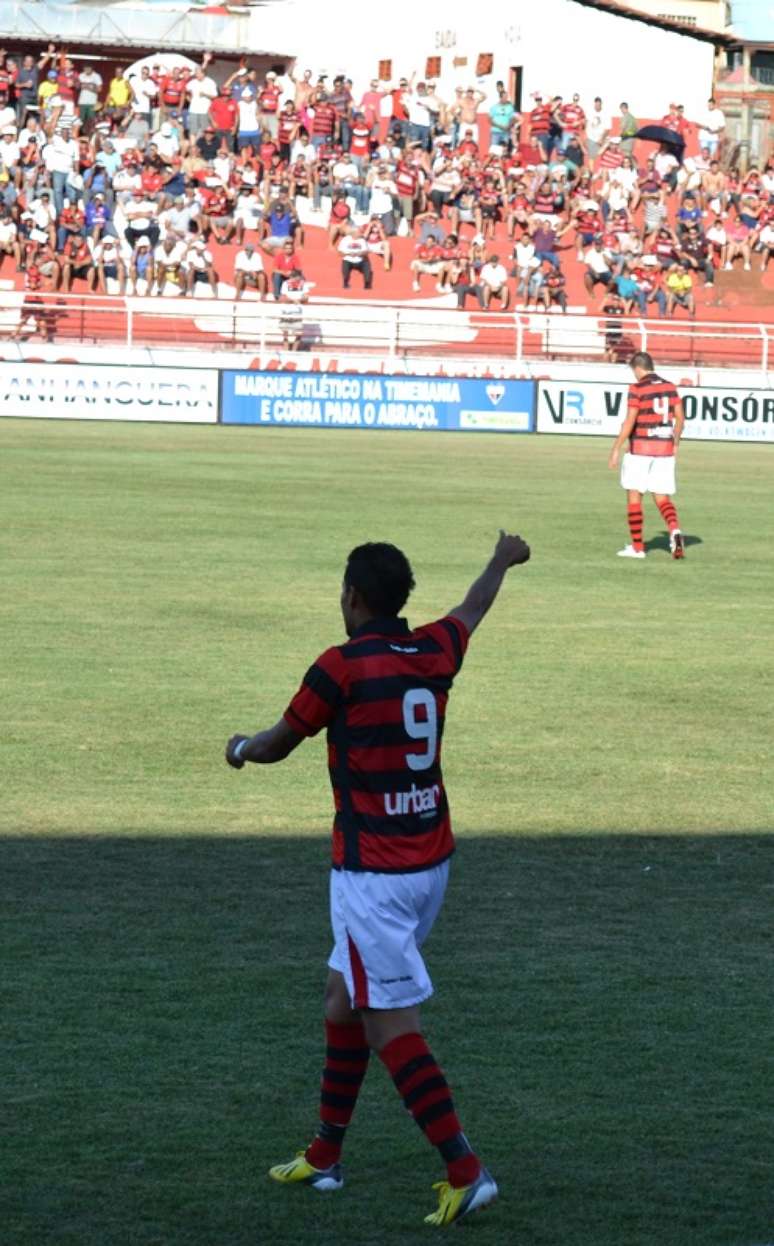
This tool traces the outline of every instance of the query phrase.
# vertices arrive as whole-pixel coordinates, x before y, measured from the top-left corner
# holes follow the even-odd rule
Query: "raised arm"
[[[471,586],[462,604],[453,609],[448,613],[461,620],[471,634],[481,621],[495,600],[507,571],[514,566],[526,563],[530,557],[530,548],[520,536],[507,534],[501,530],[493,555],[482,573]]]
[[[304,736],[293,729],[283,717],[274,726],[249,737],[238,734],[231,737],[227,745],[225,757],[229,765],[236,769],[241,769],[246,761],[262,764],[271,764],[285,759],[303,740]]]

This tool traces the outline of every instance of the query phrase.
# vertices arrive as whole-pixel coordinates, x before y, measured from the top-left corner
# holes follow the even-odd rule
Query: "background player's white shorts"
[[[328,966],[344,975],[353,1008],[395,1009],[416,1005],[433,995],[432,983],[419,949],[427,938],[441,908],[448,880],[449,860],[427,870],[403,874],[332,870],[330,884],[330,906],[334,943]]]
[[[643,455],[634,455],[628,452],[624,454],[621,466],[620,483],[624,489],[647,493],[673,495],[676,491],[675,469],[676,459],[674,455],[655,457]]]

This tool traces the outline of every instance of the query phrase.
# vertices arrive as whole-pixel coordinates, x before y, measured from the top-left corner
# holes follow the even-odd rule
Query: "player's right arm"
[[[285,759],[302,741],[304,736],[292,728],[283,717],[274,726],[251,737],[238,734],[231,737],[226,748],[226,761],[234,768],[239,769],[248,761],[261,764],[271,764]]]
[[[324,652],[306,671],[300,687],[279,721],[274,726],[251,737],[236,734],[229,740],[226,750],[226,760],[233,768],[240,769],[246,761],[262,764],[270,764],[284,760],[305,738],[313,736],[329,724],[339,709],[343,698],[344,664],[338,649],[334,647]]]
[[[526,542],[518,535],[509,535],[500,529],[500,535],[493,554],[484,570],[471,586],[462,604],[449,611],[450,615],[460,620],[470,635],[479,624],[495,600],[507,571],[513,566],[520,565],[527,562],[530,557],[530,549]]]
[[[614,469],[618,466],[621,450],[630,437],[636,422],[638,412],[637,403],[630,398],[627,414],[611,450],[608,461],[608,467]]]
[[[684,410],[682,400],[678,397],[674,407],[674,424],[673,428],[674,448],[676,452],[682,436],[685,421]]]

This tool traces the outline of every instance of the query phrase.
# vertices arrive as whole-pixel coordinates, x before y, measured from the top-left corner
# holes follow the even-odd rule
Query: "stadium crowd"
[[[598,97],[587,112],[579,99],[536,94],[523,114],[516,111],[501,81],[492,100],[473,87],[459,87],[449,101],[415,75],[390,84],[374,80],[358,100],[348,77],[259,75],[245,60],[220,83],[210,73],[211,55],[191,67],[148,61],[105,82],[92,65],[80,69],[52,43],[44,54],[15,62],[0,50],[0,267],[8,257],[24,275],[27,290],[69,292],[78,281],[94,292],[191,295],[200,283],[218,297],[218,281],[230,282],[238,300],[248,288],[259,296],[297,304],[308,296],[302,220],[326,223],[330,245],[339,252],[342,287],[372,288],[377,262],[389,271],[395,260],[394,236],[413,236],[415,249],[406,274],[407,287],[455,294],[457,307],[567,309],[567,263],[580,263],[587,301],[607,316],[695,313],[697,286],[713,284],[717,268],[766,269],[774,247],[774,160],[743,175],[722,163],[725,120],[714,99],[695,124],[673,103],[660,122],[662,143],[635,140],[640,124],[625,102],[613,117]],[[697,130],[696,155],[681,158],[692,123]]]

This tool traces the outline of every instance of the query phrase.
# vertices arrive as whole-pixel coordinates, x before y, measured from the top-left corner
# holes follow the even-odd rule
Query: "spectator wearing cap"
[[[213,298],[218,298],[218,280],[212,254],[194,224],[188,238],[184,261],[185,283],[184,293],[193,297],[197,285],[207,281]]]
[[[133,249],[140,237],[147,236],[154,248],[159,241],[160,231],[157,219],[158,211],[158,205],[149,197],[145,196],[142,188],[138,187],[132,191],[131,199],[124,205],[123,212],[126,223],[124,234],[126,240]]]
[[[707,286],[712,286],[714,282],[714,268],[711,258],[709,245],[696,224],[689,226],[679,243],[679,259],[690,271],[703,274]]]
[[[264,82],[258,90],[259,124],[259,129],[268,131],[272,138],[276,139],[278,131],[278,115],[280,107],[281,92],[277,82],[277,74],[273,71],[267,71]]]
[[[186,246],[184,242],[169,233],[162,242],[155,246],[153,254],[155,274],[156,295],[160,297],[164,295],[168,284],[172,287],[172,292],[183,296],[186,292],[186,276],[184,265],[186,254]]]
[[[96,279],[96,290],[103,295],[107,293],[107,278],[119,281],[119,294],[125,294],[127,273],[117,238],[110,235],[93,244],[92,252]]]
[[[106,235],[117,236],[112,220],[111,209],[107,202],[105,193],[98,190],[88,200],[85,205],[84,225],[87,235],[95,242]]]
[[[488,310],[495,299],[499,302],[501,311],[507,311],[509,303],[508,273],[506,267],[501,262],[498,254],[493,252],[488,255],[486,262],[481,269],[479,275],[479,282],[482,292],[484,309]]]
[[[151,240],[147,235],[140,235],[136,240],[130,260],[129,273],[134,294],[144,293],[148,295],[152,293],[156,275]]]
[[[245,289],[253,287],[257,290],[262,302],[266,298],[268,291],[268,283],[261,256],[252,243],[246,243],[243,249],[239,250],[234,260],[234,280],[236,291],[236,299],[240,300]]]
[[[260,129],[259,108],[256,95],[246,84],[241,90],[237,103],[238,107],[238,114],[236,144],[237,150],[241,152],[248,148],[257,151],[260,141]]]
[[[219,88],[217,96],[210,102],[209,117],[214,129],[219,145],[225,142],[230,150],[234,149],[239,119],[239,110],[238,101],[232,97],[228,86],[224,85]]]
[[[40,114],[44,114],[50,110],[50,102],[54,97],[58,95],[57,72],[53,69],[48,69],[42,78],[39,83],[37,90],[37,103]]]
[[[57,251],[61,253],[64,249],[67,239],[71,236],[83,237],[85,233],[85,213],[81,202],[64,197],[62,208],[57,217],[56,244]]]
[[[666,295],[663,288],[663,274],[657,259],[654,255],[646,255],[639,260],[632,270],[632,274],[637,284],[637,297],[638,309],[642,317],[647,316],[647,306],[655,301],[661,318],[666,315]]]
[[[368,212],[370,216],[377,216],[381,221],[387,235],[392,236],[396,231],[395,207],[398,202],[398,187],[387,163],[379,160],[376,165],[372,165],[366,177],[366,186],[370,192]]]

